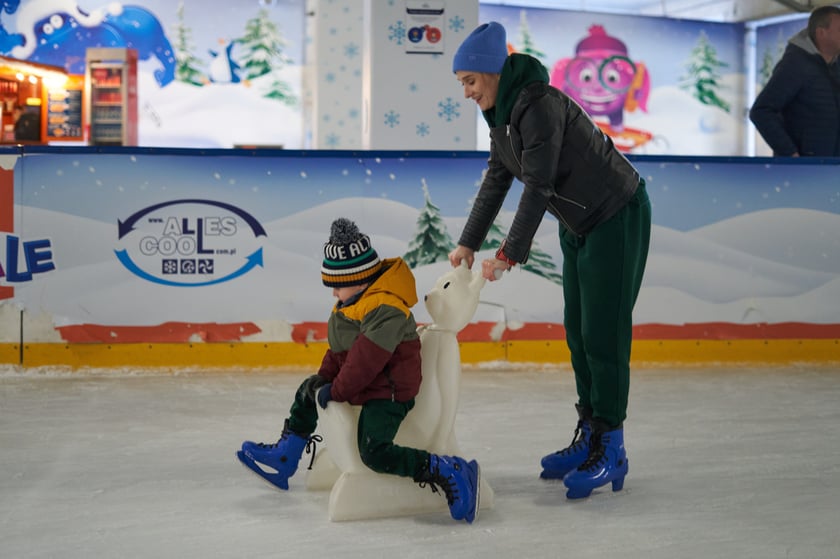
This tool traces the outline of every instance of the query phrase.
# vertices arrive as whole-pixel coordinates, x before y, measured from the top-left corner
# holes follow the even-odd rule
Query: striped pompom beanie
[[[352,221],[346,218],[338,218],[332,223],[329,241],[324,246],[324,258],[321,270],[322,280],[325,286],[337,288],[359,285],[372,282],[381,270],[382,264],[377,253],[371,245],[370,238],[359,231],[357,225]]]

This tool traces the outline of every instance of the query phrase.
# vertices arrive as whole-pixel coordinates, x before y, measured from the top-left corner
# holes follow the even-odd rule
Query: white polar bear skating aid
[[[472,320],[479,302],[479,294],[485,282],[480,273],[471,271],[463,264],[443,274],[425,297],[425,306],[434,322],[420,328],[422,371],[422,382],[413,408],[405,418],[395,439],[395,444],[428,450],[432,453],[444,455],[460,455],[454,426],[459,400],[461,370],[460,351],[456,335]],[[309,490],[330,490],[329,518],[334,521],[354,520],[408,515],[447,510],[446,499],[408,478],[375,473],[362,463],[357,447],[357,424],[361,407],[331,401],[325,410],[318,407],[318,431],[323,436],[325,445],[315,458],[312,469],[308,471],[306,485]],[[482,476],[480,483],[480,509],[492,508],[494,500],[493,491]]]

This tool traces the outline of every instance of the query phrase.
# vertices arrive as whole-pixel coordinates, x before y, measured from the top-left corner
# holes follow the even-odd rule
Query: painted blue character
[[[23,45],[23,37],[16,34],[10,34],[0,22],[0,52],[4,53],[8,53],[14,48]],[[9,14],[15,13],[20,3],[20,0],[2,0],[0,3],[0,11]]]
[[[235,42],[231,41],[227,45],[222,53],[212,50],[208,51],[213,59],[210,63],[208,75],[211,82],[220,83],[237,83],[241,82],[240,73],[241,68],[233,58],[232,52]]]
[[[153,73],[161,88],[174,80],[176,63],[174,51],[159,21],[154,14],[142,7],[112,3],[106,8],[87,13],[77,6],[68,12],[67,4],[58,5],[50,0],[33,0],[26,4],[18,15],[18,21],[36,21],[32,29],[16,29],[10,32],[0,23],[0,52],[25,60],[64,67],[71,74],[84,74],[85,52],[88,47],[111,47],[136,49],[139,60],[156,59],[162,67]],[[20,0],[3,0],[2,9],[8,14],[16,13],[20,5]],[[21,17],[25,9],[27,18]]]
[[[15,13],[20,4],[20,0],[2,0],[0,3],[0,10],[9,14]]]

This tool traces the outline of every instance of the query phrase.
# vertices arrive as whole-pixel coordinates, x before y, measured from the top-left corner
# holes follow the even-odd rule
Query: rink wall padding
[[[455,242],[486,165],[487,152],[311,151],[18,146],[0,149],[0,363],[30,367],[183,367],[253,369],[319,366],[324,350],[331,295],[318,279],[323,245],[334,217],[354,218],[383,257],[406,255],[417,245],[440,255],[413,263],[420,301],[414,311],[423,323],[423,293],[448,266],[444,248],[430,241],[442,230]],[[840,204],[836,187],[840,159],[630,156],[647,183],[653,209],[652,245],[644,282],[634,313],[633,363],[641,364],[840,362]],[[555,219],[545,218],[532,247],[534,270],[518,269],[484,289],[476,321],[459,334],[462,361],[468,365],[495,362],[569,364],[562,319],[562,263]],[[499,216],[498,230],[506,230],[517,207],[521,186],[516,182]]]
[[[23,367],[65,366],[72,368],[114,368],[124,367],[179,368],[188,367],[214,369],[247,369],[280,368],[288,366],[319,366],[327,345],[323,343],[306,344],[288,343],[182,343],[72,344],[36,343],[23,345]]]
[[[284,343],[86,344],[34,343],[21,346],[16,344],[0,344],[0,364],[19,365],[29,368],[43,367],[94,368],[190,368],[246,370],[252,369],[317,368],[327,347],[326,343],[303,344],[288,342]],[[786,365],[802,363],[825,364],[840,363],[840,340],[821,339],[723,340],[638,340],[633,343],[633,366],[682,366],[727,364]],[[566,342],[555,340],[519,340],[507,342],[461,342],[460,347],[462,364],[477,366],[504,363],[566,366],[570,360]]]

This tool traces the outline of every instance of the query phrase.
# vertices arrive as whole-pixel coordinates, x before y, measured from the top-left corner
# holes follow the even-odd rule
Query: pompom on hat
[[[505,28],[497,22],[489,22],[478,27],[464,40],[456,52],[453,61],[453,72],[466,71],[500,74],[508,54]]]
[[[332,222],[329,240],[324,246],[324,258],[321,270],[323,284],[328,287],[338,288],[354,286],[372,282],[382,269],[382,264],[377,253],[372,246],[369,237],[361,233],[354,221],[341,217]]]
[[[618,39],[607,34],[603,26],[595,24],[588,29],[589,35],[580,41],[576,47],[576,55],[584,54],[590,51],[596,51],[603,50],[616,52],[627,56],[628,51],[625,43]]]

